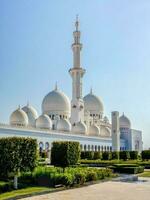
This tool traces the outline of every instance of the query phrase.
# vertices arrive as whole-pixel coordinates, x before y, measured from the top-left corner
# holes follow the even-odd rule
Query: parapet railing
[[[16,129],[14,128],[19,129],[26,130],[33,131],[31,130],[36,131],[40,131],[40,132],[44,131],[46,133],[58,133],[58,131],[59,130],[50,129],[38,128],[30,126],[24,126],[18,125],[20,126],[14,125],[13,126],[8,124],[2,123],[0,123],[0,128],[3,128]],[[111,136],[101,136],[103,135],[98,136],[94,135],[96,136],[92,135],[94,136],[86,134],[85,135],[83,134],[77,133],[70,131],[71,132],[63,131],[59,131],[61,133],[69,135],[69,134],[72,135],[77,135],[85,137],[85,136],[88,137],[104,138],[106,139],[107,138],[111,138]]]

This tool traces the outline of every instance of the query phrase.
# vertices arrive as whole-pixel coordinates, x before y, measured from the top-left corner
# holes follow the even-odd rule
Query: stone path
[[[106,182],[92,185],[85,187],[67,190],[54,193],[44,194],[46,195],[41,195],[33,197],[24,198],[24,200],[150,200],[150,185],[142,184],[130,183],[120,182],[116,182],[108,181],[110,182]]]

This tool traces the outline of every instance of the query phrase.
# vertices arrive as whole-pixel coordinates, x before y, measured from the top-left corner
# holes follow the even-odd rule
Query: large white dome
[[[119,118],[120,128],[129,128],[130,130],[131,126],[131,123],[129,119],[124,115],[124,112],[123,115]]]
[[[19,108],[12,113],[10,117],[10,124],[16,126],[27,126],[28,124],[28,117],[26,113],[20,108],[20,105]]]
[[[28,104],[21,109],[27,114],[28,118],[28,125],[31,126],[35,126],[35,121],[38,117],[37,110],[36,112],[35,108],[28,103]]]
[[[91,92],[83,98],[84,102],[84,107],[85,111],[89,111],[91,113],[89,114],[95,115],[99,115],[103,114],[104,109],[103,106],[102,102],[99,97],[98,97],[92,93],[92,89]]]
[[[71,130],[71,124],[68,120],[64,119],[61,119],[57,121],[56,129],[59,131],[65,131],[70,132]]]
[[[44,114],[42,115],[41,115],[37,118],[36,123],[36,128],[45,129],[51,129],[52,127],[52,122],[48,115]]]
[[[63,116],[69,118],[70,116],[71,110],[70,101],[69,99],[64,93],[57,89],[57,87],[56,86],[55,90],[52,91],[45,96],[42,103],[42,109],[43,113],[48,115],[50,116],[57,115],[61,115],[63,118]]]
[[[72,126],[72,131],[76,133],[82,134],[86,134],[87,132],[87,128],[85,124],[86,123],[84,123],[80,121],[81,122],[79,122]]]
[[[96,125],[94,124],[90,126],[89,129],[89,135],[94,136],[100,136],[100,128]]]

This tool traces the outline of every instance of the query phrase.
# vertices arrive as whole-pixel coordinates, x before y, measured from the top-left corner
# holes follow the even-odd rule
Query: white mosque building
[[[73,57],[73,67],[68,71],[72,79],[72,100],[70,100],[56,85],[54,90],[48,93],[44,98],[42,104],[42,113],[39,117],[35,108],[28,103],[27,105],[21,108],[20,105],[10,116],[10,120],[9,124],[0,123],[0,137],[8,137],[12,136],[23,137],[31,137],[37,139],[40,148],[47,151],[51,149],[52,143],[54,141],[62,140],[66,141],[76,141],[80,142],[81,149],[87,151],[87,150],[98,151],[109,151],[132,150],[142,151],[142,131],[132,129],[131,122],[124,114],[119,117],[119,112],[115,111],[111,113],[111,123],[108,118],[108,117],[104,115],[104,107],[100,98],[93,93],[92,88],[90,93],[83,97],[82,92],[82,78],[86,71],[80,66],[80,52],[82,48],[82,44],[80,42],[80,36],[78,18],[75,23],[75,30],[73,33],[74,41],[72,45]]]

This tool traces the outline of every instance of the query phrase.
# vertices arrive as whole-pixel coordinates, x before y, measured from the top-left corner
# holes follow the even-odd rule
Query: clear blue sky
[[[19,104],[24,105],[29,100],[31,104],[35,106],[39,113],[41,112],[41,103],[44,96],[53,89],[57,80],[59,87],[71,98],[71,79],[68,73],[68,69],[72,67],[72,52],[70,47],[73,39],[72,32],[74,29],[74,22],[76,14],[79,14],[80,22],[80,28],[82,32],[82,41],[83,45],[82,56],[82,65],[87,72],[84,78],[84,94],[87,94],[92,86],[95,93],[102,98],[104,105],[106,114],[110,117],[110,112],[117,109],[120,113],[124,112],[130,119],[132,123],[132,127],[143,131],[144,147],[150,147],[150,23],[150,0],[89,0],[57,0],[53,1],[47,0],[0,0],[0,106],[0,122],[8,122],[10,114]]]

